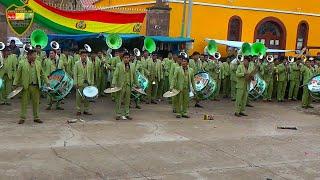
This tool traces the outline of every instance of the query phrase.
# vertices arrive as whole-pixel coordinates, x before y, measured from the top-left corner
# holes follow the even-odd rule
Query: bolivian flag
[[[88,11],[66,11],[54,8],[44,3],[39,0],[28,0],[27,5],[35,12],[35,18],[36,22],[46,26],[53,31],[61,33],[73,34],[86,33],[139,33],[146,13],[137,13],[133,14],[110,12],[98,10]],[[16,13],[15,17],[20,19],[22,15],[17,15]]]

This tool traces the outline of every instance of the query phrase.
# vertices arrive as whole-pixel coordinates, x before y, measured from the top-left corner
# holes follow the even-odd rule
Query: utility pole
[[[189,0],[188,9],[188,13],[187,28],[187,37],[190,38],[192,25],[192,14],[193,0]]]
[[[185,37],[185,31],[184,33],[185,29],[185,23],[186,9],[186,0],[184,0],[183,9],[182,26],[181,24],[181,37]]]

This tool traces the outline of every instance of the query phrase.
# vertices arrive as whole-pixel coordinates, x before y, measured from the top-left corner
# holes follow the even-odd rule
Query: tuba
[[[272,55],[268,55],[266,58],[266,60],[270,63],[272,63],[274,61],[274,57]]]
[[[216,41],[212,40],[210,40],[206,49],[207,49],[207,53],[210,55],[215,56],[215,52],[216,54],[218,47],[217,49],[217,45]]]
[[[144,40],[144,49],[148,51],[150,53],[154,52],[156,49],[156,45],[155,41],[151,38],[150,37],[146,37]]]
[[[86,51],[90,53],[91,51],[92,53],[92,51],[91,47],[87,44],[84,44],[84,47]]]
[[[141,53],[139,49],[138,48],[134,48],[133,51],[135,56],[139,57],[140,55],[141,57]]]
[[[289,63],[293,63],[295,60],[295,58],[294,57],[288,56],[288,61]]]
[[[113,58],[112,53],[112,49],[109,48],[106,53],[106,55],[109,59]]]
[[[50,43],[50,47],[55,50],[58,50],[60,47],[59,43],[55,41],[53,41]]]
[[[116,34],[111,34],[107,36],[106,41],[107,46],[112,49],[119,49],[122,45],[122,37],[121,39],[120,35]]]
[[[38,29],[33,31],[30,37],[31,41],[31,45],[34,47],[37,47],[35,46],[40,45],[42,49],[46,47],[48,43],[48,38],[47,34],[42,30]]]

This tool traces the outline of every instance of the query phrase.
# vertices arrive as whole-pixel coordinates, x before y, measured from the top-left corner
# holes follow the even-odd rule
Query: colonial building
[[[192,12],[191,37],[195,39],[194,50],[202,51],[206,45],[205,38],[210,38],[251,42],[261,41],[265,43],[267,47],[279,49],[300,49],[306,46],[320,46],[319,32],[320,30],[320,6],[318,0],[310,0],[306,1],[296,0],[270,0],[266,1],[256,0],[193,0]],[[95,4],[98,8],[109,9],[119,9],[128,10],[147,9],[155,5],[155,1],[135,0],[101,0]],[[166,3],[171,10],[168,20],[169,36],[180,36],[181,32],[183,9],[183,0],[167,0]],[[218,49],[224,54],[225,48],[221,47]],[[150,24],[146,18],[145,27]],[[157,26],[154,25],[146,28],[154,28]],[[144,34],[150,31],[145,29]],[[166,17],[158,15],[158,18]],[[157,20],[151,19],[153,22]],[[187,21],[184,25],[187,26]]]

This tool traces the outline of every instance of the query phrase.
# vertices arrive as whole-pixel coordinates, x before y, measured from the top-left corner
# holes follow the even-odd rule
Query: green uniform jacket
[[[65,54],[61,54],[59,58],[58,64],[58,68],[64,70],[66,72],[67,72],[68,66],[68,62],[67,58]]]
[[[232,81],[236,81],[237,80],[236,76],[236,72],[237,70],[238,64],[232,63],[230,63],[230,80]]]
[[[218,80],[222,78],[222,73],[220,65],[218,64],[219,63],[211,60],[210,60],[205,68],[205,69],[210,75],[213,79]]]
[[[16,69],[16,61],[17,63],[16,55],[10,55],[5,59],[4,59],[3,63],[4,63],[3,67],[0,70],[0,78],[2,78],[5,76],[3,75],[7,75],[10,80],[14,78],[14,76]]]
[[[249,68],[247,71],[243,63],[241,63],[238,67],[236,72],[236,76],[237,80],[236,87],[238,89],[247,89],[249,82],[245,79],[245,75],[249,72]]]
[[[278,81],[285,81],[286,79],[287,74],[286,73],[286,68],[284,64],[282,63],[280,63],[280,64],[276,66],[276,69],[278,73],[278,79],[279,77]]]
[[[124,82],[128,82],[123,78],[127,78],[124,76],[125,72],[125,64],[123,62],[119,62],[121,63],[118,63],[115,70],[113,75],[112,84],[113,86],[122,88],[125,85]],[[129,63],[130,69],[130,84],[131,87],[136,86],[138,85],[138,81],[136,77],[136,68],[134,63]]]
[[[56,63],[51,60],[52,59],[47,58],[47,60],[46,58],[42,64],[43,68],[43,69],[45,76],[46,76],[48,77],[51,73],[52,72],[57,68]]]
[[[97,56],[93,62],[92,60],[94,67],[94,75],[95,79],[94,77],[95,81],[96,81],[101,78],[102,78],[102,74],[103,70],[102,63],[99,57]]]
[[[165,58],[162,63],[163,63],[164,75],[166,77],[168,77],[171,69],[171,65],[173,64],[173,60],[171,59]]]
[[[301,72],[303,79],[303,84],[307,84],[311,79],[314,75],[313,72],[313,68],[308,68],[307,66],[303,65],[301,68]]]
[[[190,59],[189,62],[189,67],[191,67],[194,71],[196,73],[200,72],[198,71],[203,71],[204,69],[203,68],[202,61],[200,60],[195,61],[194,59]]]
[[[273,79],[274,71],[274,63],[268,64],[270,63],[264,62],[262,65],[263,72],[263,76],[262,78],[267,82],[271,81]]]
[[[175,68],[174,74],[172,80],[172,82],[170,86],[170,89],[175,89],[181,91],[186,88],[189,88],[189,92],[190,91],[190,87],[192,87],[194,91],[195,87],[194,78],[194,72],[192,68],[188,68],[188,82],[186,85],[185,80],[185,74],[182,66],[179,66]]]
[[[299,81],[300,79],[300,68],[297,64],[296,62],[292,62],[294,63],[290,63],[289,66],[289,80],[294,81]]]
[[[160,82],[162,78],[163,80],[164,75],[163,70],[162,63],[158,58],[155,62],[151,59],[146,60],[145,73],[148,78],[150,82],[155,81]]]
[[[83,86],[86,79],[90,86],[94,84],[94,68],[93,63],[89,60],[87,60],[87,63],[85,68],[80,60],[75,63],[75,64],[73,72],[74,72],[73,79],[74,77],[74,85],[81,86],[79,87]],[[86,71],[87,73],[84,72]]]
[[[223,79],[228,76],[230,76],[230,64],[226,62],[224,62],[222,63],[222,67],[223,71],[222,69],[223,75]]]
[[[27,59],[21,59],[21,61],[19,63],[16,75],[14,79],[13,85],[22,85],[22,87],[27,90],[30,84],[30,78],[29,80],[30,74],[30,65]],[[37,75],[38,84],[40,89],[42,86],[42,82],[48,83],[48,79],[45,75],[43,71],[42,66],[40,61],[34,61]]]

